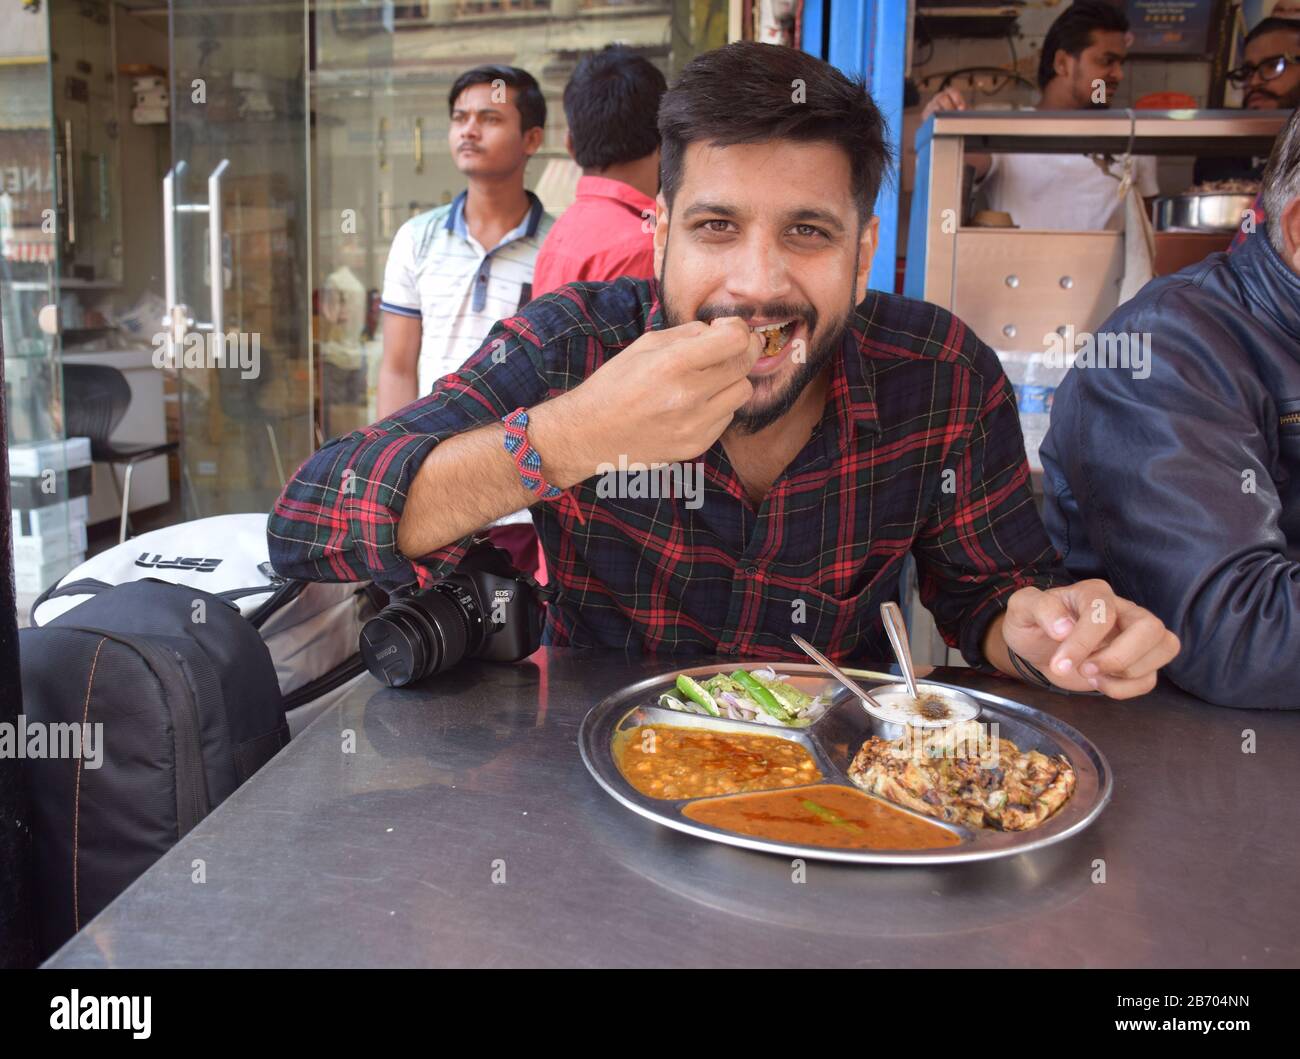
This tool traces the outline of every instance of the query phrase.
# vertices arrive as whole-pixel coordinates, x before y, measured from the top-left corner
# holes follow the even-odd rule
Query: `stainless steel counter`
[[[1300,963],[1300,767],[1300,715],[1215,708],[1166,689],[1129,703],[1051,695],[963,670],[937,671],[941,678],[1010,694],[1062,717],[1098,743],[1117,775],[1114,800],[1091,830],[1055,848],[1004,861],[930,870],[806,863],[801,870],[785,858],[712,844],[659,827],[621,808],[588,776],[575,743],[579,723],[590,706],[625,684],[674,666],[598,652],[546,648],[520,667],[469,665],[417,690],[393,691],[368,682],[326,713],[49,961],[54,967],[499,965],[1294,966]],[[1242,752],[1246,729],[1255,732],[1255,754]]]

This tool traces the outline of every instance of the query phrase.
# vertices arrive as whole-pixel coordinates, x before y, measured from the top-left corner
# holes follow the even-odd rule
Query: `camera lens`
[[[364,663],[372,674],[389,686],[400,687],[455,666],[482,639],[481,618],[477,604],[470,594],[444,582],[419,595],[393,601],[363,627],[360,638],[360,648]]]

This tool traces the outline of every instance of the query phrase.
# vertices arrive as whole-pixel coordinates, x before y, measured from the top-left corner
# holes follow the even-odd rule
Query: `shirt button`
[[[740,647],[738,645],[734,645],[728,649],[728,654],[734,657],[739,655],[740,651]]]
[[[751,565],[745,568],[745,573],[748,575],[754,575],[758,573],[758,567],[754,565]]]

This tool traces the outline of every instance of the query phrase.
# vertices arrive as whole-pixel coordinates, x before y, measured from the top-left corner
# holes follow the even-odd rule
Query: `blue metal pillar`
[[[825,58],[822,47],[823,27],[825,23],[824,5],[828,4],[828,0],[804,0],[801,27],[802,40],[798,43],[802,50],[820,58]]]
[[[907,33],[907,0],[804,0],[801,48],[832,63],[850,77],[863,77],[887,124],[887,135],[896,155],[901,155],[904,68]],[[876,213],[881,219],[879,245],[869,279],[872,289],[894,291],[899,223],[899,178],[897,164],[889,172],[877,198]],[[822,54],[823,26],[829,24],[829,54]]]

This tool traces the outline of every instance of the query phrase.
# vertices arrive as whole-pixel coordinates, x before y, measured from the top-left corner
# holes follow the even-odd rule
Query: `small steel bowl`
[[[881,738],[892,741],[903,737],[909,728],[940,729],[965,721],[978,719],[982,708],[975,698],[960,691],[940,685],[917,681],[917,691],[924,697],[935,696],[949,706],[949,716],[942,718],[925,718],[918,710],[905,683],[888,684],[866,689],[887,709],[883,711],[864,701],[862,706],[877,721],[877,733]]]
[[[1154,207],[1154,226],[1157,231],[1184,230],[1223,232],[1234,231],[1241,225],[1243,212],[1253,207],[1255,196],[1250,194],[1226,193],[1189,193],[1156,200]]]

